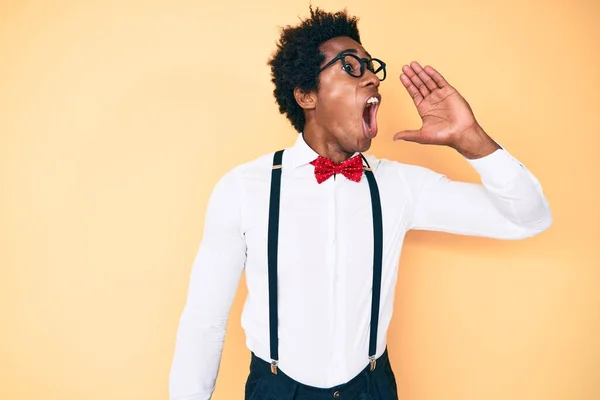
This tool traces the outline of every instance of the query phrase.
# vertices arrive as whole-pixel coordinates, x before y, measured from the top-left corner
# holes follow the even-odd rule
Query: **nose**
[[[366,68],[365,67],[365,72],[363,76],[362,85],[365,87],[371,86],[375,86],[375,88],[378,88],[381,82],[377,75],[370,70]]]

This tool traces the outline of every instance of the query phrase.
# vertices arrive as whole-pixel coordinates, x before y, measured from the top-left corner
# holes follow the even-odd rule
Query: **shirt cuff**
[[[520,162],[519,162],[504,149],[499,149],[488,155],[477,159],[466,159],[478,173],[484,183],[488,183],[501,186],[513,180],[522,173],[524,168]]]

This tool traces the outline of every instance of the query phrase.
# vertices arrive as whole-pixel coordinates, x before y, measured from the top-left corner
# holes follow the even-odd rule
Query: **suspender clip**
[[[278,369],[277,364],[278,366],[278,361],[276,360],[272,360],[271,365],[271,372],[275,375],[277,375]]]
[[[375,356],[369,356],[370,362],[370,370],[371,372],[375,370],[376,366],[376,361]]]

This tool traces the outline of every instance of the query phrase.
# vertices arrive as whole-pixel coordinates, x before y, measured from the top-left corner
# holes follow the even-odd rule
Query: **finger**
[[[427,65],[424,69],[433,80],[439,88],[444,88],[442,87],[450,86],[448,83],[440,73],[432,67]]]
[[[400,80],[407,90],[409,94],[412,98],[414,102],[415,105],[417,106],[422,102],[424,98],[420,92],[417,88],[412,82],[405,74],[401,74],[400,76]]]
[[[404,65],[406,66],[403,66],[402,70],[416,87],[422,95],[424,97],[428,96],[430,94],[430,90],[427,87],[412,68],[410,66]]]
[[[429,75],[422,67],[418,62],[415,61],[411,63],[411,67],[415,72],[417,75],[429,90],[431,91],[435,90],[439,88],[435,81]]]
[[[394,141],[402,140],[412,142],[420,143],[424,143],[423,138],[420,132],[420,130],[407,130],[396,133],[393,138]]]

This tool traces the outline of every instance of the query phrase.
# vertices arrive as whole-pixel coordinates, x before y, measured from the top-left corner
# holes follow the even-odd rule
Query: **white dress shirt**
[[[368,364],[368,353],[373,262],[373,231],[370,193],[366,176],[357,183],[338,175],[318,185],[310,163],[319,155],[306,144],[301,133],[294,146],[283,152],[278,261],[279,279],[279,368],[298,382],[317,387],[330,387],[347,382]],[[170,377],[170,399],[175,400],[207,400],[211,398],[219,368],[229,312],[242,273],[245,268],[248,292],[242,315],[247,347],[263,360],[270,362],[268,303],[267,234],[270,186],[273,152],[233,169],[220,179],[211,196],[205,220],[204,235],[193,264],[186,303],[180,319]],[[480,175],[482,184],[453,181],[429,169],[365,155],[374,172],[380,190],[383,218],[383,263],[380,314],[376,357],[380,356],[386,348],[386,336],[391,317],[401,249],[406,232],[411,229],[439,231],[504,239],[519,239],[534,235],[549,227],[552,220],[548,204],[537,179],[503,148],[485,157],[468,161]]]

